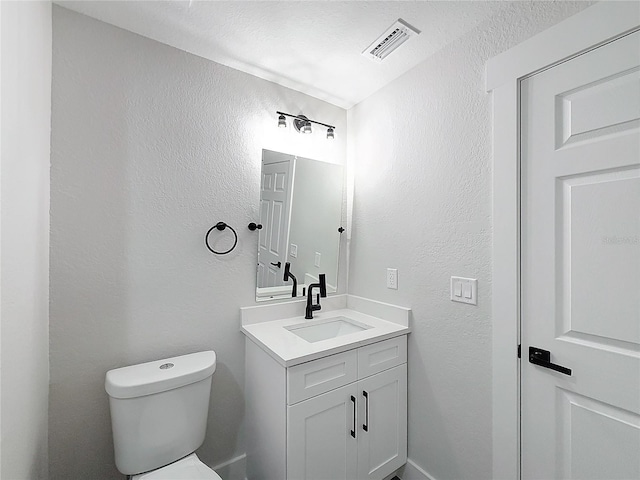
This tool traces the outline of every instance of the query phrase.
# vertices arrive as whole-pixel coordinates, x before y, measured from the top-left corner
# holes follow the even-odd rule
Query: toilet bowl
[[[137,480],[222,480],[215,472],[200,461],[194,452],[204,443],[209,406],[212,378],[216,365],[216,356],[214,351],[206,351],[120,368],[106,372],[105,389],[109,396],[116,466],[121,473]]]
[[[203,463],[200,460],[195,453],[162,468],[138,475],[133,476],[131,480],[223,480],[217,474]]]

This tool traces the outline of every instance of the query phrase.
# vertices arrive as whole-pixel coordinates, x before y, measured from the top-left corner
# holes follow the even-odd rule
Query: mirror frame
[[[292,282],[272,287],[258,287],[261,271],[264,279],[265,271],[264,259],[261,266],[261,248],[266,248],[266,241],[268,227],[263,217],[263,201],[264,169],[265,165],[288,162],[293,172],[289,172],[290,181],[285,184],[291,189],[286,195],[290,198],[288,209],[284,214],[287,218],[288,227],[286,232],[285,251],[279,257],[284,259],[277,262],[281,264],[275,275],[284,275],[284,265],[290,256],[290,240],[292,215],[294,210],[293,201],[295,193],[295,173],[300,161],[314,162],[310,165],[326,164],[340,167],[339,217],[336,221],[335,227],[337,231],[335,263],[335,275],[327,282],[328,294],[338,294],[346,291],[346,256],[347,241],[346,237],[347,227],[347,170],[345,165],[266,149],[262,149],[258,211],[263,228],[258,233],[256,271],[256,302],[261,303],[267,301],[283,301],[303,298],[303,288],[311,282],[317,282],[317,278],[306,272],[302,276],[298,273],[297,282],[299,286],[297,298],[292,297]]]

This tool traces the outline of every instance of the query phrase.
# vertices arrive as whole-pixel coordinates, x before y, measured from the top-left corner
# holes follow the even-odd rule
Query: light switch
[[[297,248],[298,248],[296,244],[290,244],[290,256],[293,258],[297,258]]]
[[[477,279],[466,278],[462,277],[453,277],[452,275],[450,283],[450,297],[452,301],[470,304],[477,305]]]
[[[315,252],[315,259],[314,263],[315,267],[320,267],[321,253],[317,252]]]

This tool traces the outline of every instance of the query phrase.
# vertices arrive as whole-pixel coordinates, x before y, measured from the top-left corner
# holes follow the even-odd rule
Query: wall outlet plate
[[[462,277],[456,277],[452,276],[450,283],[450,297],[452,301],[474,305],[477,305],[477,279],[474,279]]]
[[[392,289],[398,289],[398,273],[397,269],[392,268],[388,268],[387,271],[387,288]]]

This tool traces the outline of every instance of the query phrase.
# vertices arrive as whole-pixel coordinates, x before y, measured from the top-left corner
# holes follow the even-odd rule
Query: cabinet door
[[[363,480],[381,480],[405,464],[407,459],[407,365],[403,364],[367,378],[358,382],[358,388],[360,408],[359,413],[358,458],[358,479]]]
[[[291,480],[355,480],[357,473],[357,437],[360,433],[357,427],[357,383],[351,384],[287,407],[288,418],[287,425],[287,478]]]

